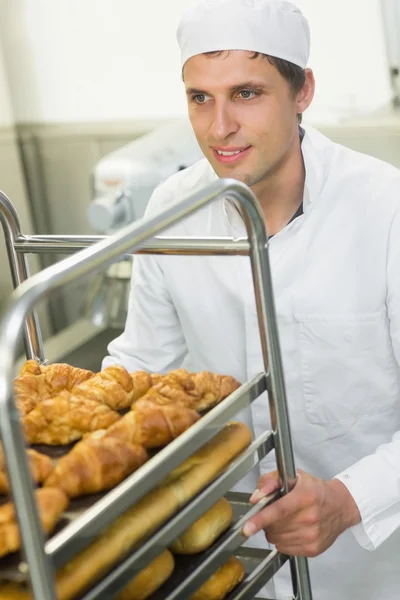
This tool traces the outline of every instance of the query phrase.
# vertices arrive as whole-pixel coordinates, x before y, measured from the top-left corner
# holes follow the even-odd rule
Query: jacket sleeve
[[[108,347],[109,355],[104,358],[102,364],[103,369],[113,364],[121,364],[131,372],[138,370],[165,373],[180,366],[187,353],[187,348],[180,322],[165,282],[162,270],[156,256],[152,255],[136,255],[133,260],[133,268],[127,318],[124,333],[110,343]],[[155,206],[162,196],[162,186],[154,192],[146,212],[146,216],[152,215]]]
[[[361,522],[351,529],[359,544],[369,550],[374,550],[400,527],[400,431],[395,433],[391,441],[378,447],[374,454],[365,457],[352,466],[336,476],[347,488],[353,497],[359,509],[361,516]],[[393,219],[389,239],[387,265],[387,294],[386,298],[390,332],[393,348],[397,362],[400,367],[400,210]],[[400,397],[398,408],[400,411]]]

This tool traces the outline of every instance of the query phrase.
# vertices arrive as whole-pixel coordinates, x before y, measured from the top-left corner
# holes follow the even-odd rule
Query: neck
[[[285,155],[280,162],[268,176],[265,180],[259,182],[251,187],[260,203],[266,223],[267,230],[269,235],[274,235],[280,231],[289,221],[300,205],[303,199],[305,179],[305,171],[299,135],[295,135],[292,144]]]

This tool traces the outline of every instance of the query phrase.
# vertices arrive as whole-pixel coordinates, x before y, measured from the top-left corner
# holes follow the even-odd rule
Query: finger
[[[243,533],[246,537],[250,537],[254,535],[258,532],[262,530],[268,529],[271,525],[278,517],[279,510],[277,510],[276,506],[279,500],[262,510],[256,515],[250,519],[246,522],[243,529]]]
[[[290,521],[294,520],[298,514],[302,510],[301,506],[299,488],[296,486],[293,490],[261,511],[256,515],[247,521],[243,529],[243,533],[246,537],[250,537],[262,529],[267,529],[276,523],[280,523],[283,529],[291,525]]]
[[[281,485],[281,482],[280,475],[278,470],[274,470],[261,476],[258,481],[257,485],[257,489],[260,489],[267,481],[272,479],[274,480],[278,480]]]
[[[256,491],[252,495],[250,498],[250,502],[254,504],[266,496],[282,488],[282,481],[280,475],[278,471],[273,471],[261,477],[258,482]],[[291,482],[290,489],[292,489],[300,478],[300,472],[298,472],[295,480]]]
[[[282,485],[278,470],[262,476],[258,481],[257,488],[250,498],[250,501],[253,505],[266,496],[280,489]]]

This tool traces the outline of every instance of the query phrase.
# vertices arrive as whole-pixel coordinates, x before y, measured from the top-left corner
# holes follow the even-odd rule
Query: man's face
[[[184,79],[187,96],[189,117],[198,142],[204,154],[219,177],[227,177],[236,179],[253,186],[276,173],[288,154],[298,133],[298,119],[299,103],[288,83],[274,66],[264,57],[251,58],[253,53],[245,51],[231,51],[215,56],[198,55],[189,59],[184,68]]]

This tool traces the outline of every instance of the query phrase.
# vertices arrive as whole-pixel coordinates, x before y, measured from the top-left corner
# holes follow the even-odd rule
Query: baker
[[[268,542],[287,554],[311,557],[309,571],[315,600],[396,600],[400,586],[400,172],[390,165],[335,144],[313,128],[301,125],[301,116],[312,102],[315,84],[312,70],[308,66],[310,39],[308,21],[295,6],[282,0],[200,0],[184,11],[177,32],[181,55],[181,66],[191,124],[205,158],[168,179],[155,190],[147,209],[147,217],[220,178],[236,178],[251,187],[260,204],[270,237],[269,250],[298,480],[293,490],[251,520],[245,528],[249,537],[263,529]],[[264,369],[249,259],[245,257],[142,256],[135,257],[128,317],[123,335],[111,342],[102,368],[118,362],[131,371],[166,372],[180,366],[189,354],[193,369],[231,374],[243,383]],[[247,236],[239,208],[227,199],[217,200],[168,230],[168,236]],[[257,489],[253,501],[279,487],[272,459],[262,462],[261,479],[247,484],[247,492]],[[263,396],[245,416],[258,434],[270,428],[268,402]],[[288,569],[283,569],[274,577],[276,598],[283,599],[293,594]],[[161,89],[159,101],[169,90]]]

